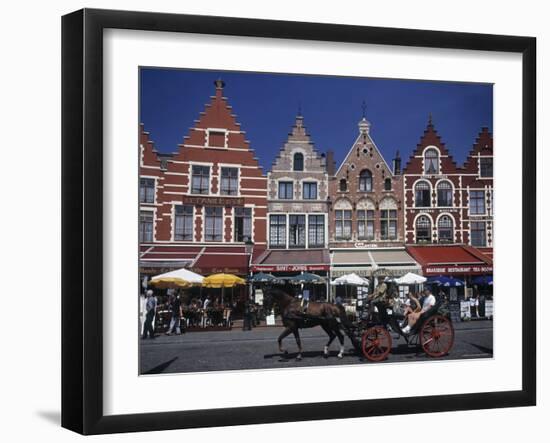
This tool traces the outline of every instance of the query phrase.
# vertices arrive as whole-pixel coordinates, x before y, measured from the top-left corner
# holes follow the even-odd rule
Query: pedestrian
[[[181,324],[182,309],[181,300],[179,292],[175,295],[172,295],[170,301],[171,319],[168,331],[167,330],[166,335],[171,335],[175,328],[176,335],[181,335],[180,322]]]
[[[153,294],[153,290],[149,289],[146,294],[146,315],[143,334],[141,339],[146,339],[149,334],[150,338],[154,339],[155,337],[153,325],[154,318],[156,313],[157,301]]]

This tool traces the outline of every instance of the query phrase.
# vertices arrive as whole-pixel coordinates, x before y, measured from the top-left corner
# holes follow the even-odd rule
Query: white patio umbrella
[[[370,282],[366,279],[361,277],[354,273],[350,273],[352,274],[347,274],[337,278],[331,282],[331,285],[342,285],[363,286],[368,286]]]
[[[394,280],[395,283],[399,285],[411,285],[420,284],[426,282],[427,278],[424,277],[410,272],[403,276]]]
[[[184,268],[182,268],[177,270],[155,276],[151,280],[151,284],[152,284],[158,287],[186,287],[201,284],[203,281],[204,277],[189,270]]]

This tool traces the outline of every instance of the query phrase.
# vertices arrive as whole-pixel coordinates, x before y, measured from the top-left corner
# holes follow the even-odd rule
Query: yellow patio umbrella
[[[204,278],[202,286],[208,288],[221,288],[221,295],[222,301],[224,298],[224,292],[225,288],[232,288],[238,285],[242,285],[246,284],[246,280],[232,274],[218,273],[220,274],[213,274],[209,276]],[[231,292],[231,302],[233,302],[233,288]]]
[[[221,274],[213,274],[209,276],[204,278],[202,285],[203,287],[212,288],[226,288],[233,287],[237,285],[243,285],[247,283],[244,279],[232,274],[219,273]]]

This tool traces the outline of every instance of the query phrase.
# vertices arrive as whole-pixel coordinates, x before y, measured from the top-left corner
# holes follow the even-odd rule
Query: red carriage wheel
[[[448,318],[441,315],[434,315],[425,321],[421,328],[419,335],[420,337],[420,343],[425,353],[432,357],[440,357],[447,354],[453,346],[454,340],[454,329],[452,323]]]
[[[381,361],[385,359],[391,351],[392,343],[392,339],[390,334],[387,329],[381,326],[373,326],[366,330],[362,337],[362,351],[364,356],[371,361]]]

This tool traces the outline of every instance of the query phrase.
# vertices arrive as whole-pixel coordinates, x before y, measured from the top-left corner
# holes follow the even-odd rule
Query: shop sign
[[[202,206],[205,205],[230,206],[244,206],[244,198],[240,197],[236,197],[200,196],[186,196],[188,195],[182,197],[182,203]]]
[[[493,267],[485,265],[474,265],[476,266],[468,265],[463,266],[457,265],[459,266],[424,266],[424,275],[434,275],[457,274],[485,274],[493,272]]]
[[[283,272],[290,272],[313,271],[328,271],[330,267],[329,265],[256,265],[252,267],[253,272],[254,271]]]

